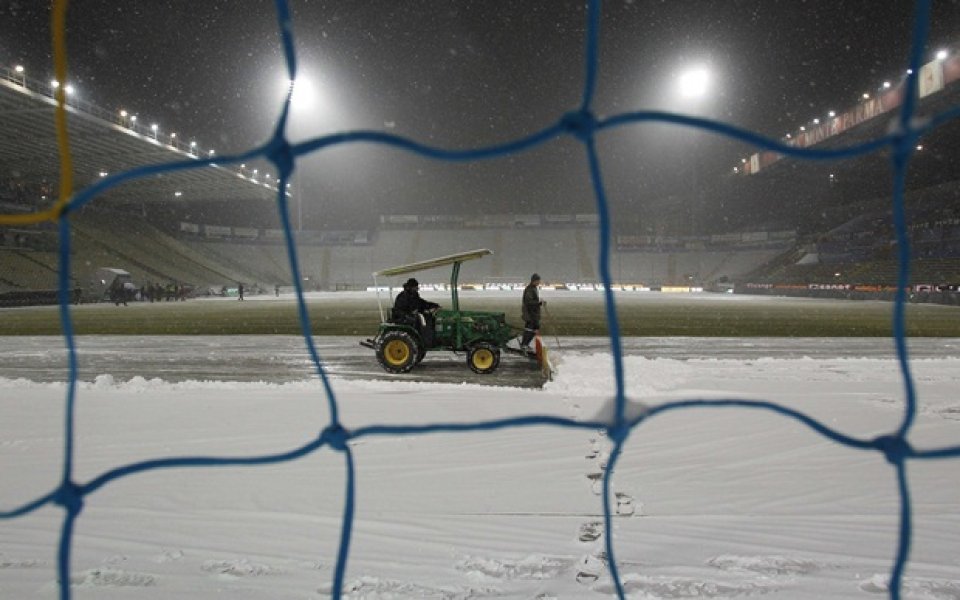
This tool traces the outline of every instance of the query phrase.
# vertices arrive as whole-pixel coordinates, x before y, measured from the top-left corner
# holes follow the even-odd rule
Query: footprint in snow
[[[109,568],[87,570],[70,576],[71,585],[82,587],[149,587],[157,584],[157,579],[155,575]]]
[[[960,582],[952,580],[942,580],[908,577],[903,579],[901,589],[904,597],[928,598],[932,600],[955,600],[960,597]],[[888,595],[890,591],[889,584],[889,574],[875,574],[871,578],[860,583],[859,589],[865,592]]]
[[[599,521],[593,521],[591,522],[583,523],[580,527],[578,538],[580,542],[591,542],[597,540],[602,536],[604,528],[603,522]]]
[[[606,567],[606,556],[604,552],[597,555],[586,555],[581,558],[577,566],[576,580],[582,584],[588,585],[596,582],[603,573]]]

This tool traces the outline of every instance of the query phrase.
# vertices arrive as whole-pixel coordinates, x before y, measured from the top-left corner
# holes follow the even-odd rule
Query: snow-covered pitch
[[[653,417],[632,431],[612,478],[614,548],[628,598],[868,598],[885,596],[897,539],[899,502],[894,470],[879,453],[842,448],[795,421],[770,412],[729,408],[678,410]],[[602,598],[616,595],[605,565],[600,486],[611,444],[600,431],[541,426],[476,433],[365,437],[352,442],[357,474],[356,516],[346,575],[346,598]],[[329,596],[343,513],[345,470],[342,454],[324,448],[296,461],[274,466],[163,469],[117,479],[86,498],[72,545],[71,582],[74,598],[203,599],[214,597],[284,600]],[[285,452],[316,438],[329,419],[320,383],[169,382],[139,377],[121,381],[106,373],[78,387],[75,479],[81,482],[135,461],[174,456],[250,456]],[[746,398],[772,400],[802,412],[848,435],[870,438],[897,429],[903,414],[903,385],[893,357],[797,356],[791,340],[774,341],[754,357],[714,358],[701,339],[699,357],[655,358],[655,352],[625,357],[627,394],[636,409],[679,398]],[[554,350],[559,375],[541,390],[385,381],[333,380],[343,423],[349,429],[375,424],[469,422],[532,414],[589,420],[608,411],[613,389],[609,351]],[[62,469],[65,384],[3,379],[0,384],[0,511],[23,504],[56,488]],[[960,598],[960,460],[910,461],[915,536],[903,590],[906,598]],[[0,598],[57,598],[56,553],[64,511],[51,505],[24,517],[0,521]],[[960,440],[960,345],[940,342],[943,352],[912,361],[921,407],[910,441],[917,448],[949,446]],[[203,361],[201,354],[176,359]]]

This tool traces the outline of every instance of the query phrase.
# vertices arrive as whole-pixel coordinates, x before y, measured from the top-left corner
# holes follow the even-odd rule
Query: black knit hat
[[[410,278],[404,283],[403,287],[406,288],[414,287],[419,286],[419,282],[414,278]]]
[[[534,273],[531,277],[530,281],[532,282],[534,281],[541,280],[540,274]]]

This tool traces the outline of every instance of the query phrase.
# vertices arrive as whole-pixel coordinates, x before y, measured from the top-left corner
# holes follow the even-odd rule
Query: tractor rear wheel
[[[494,372],[497,368],[499,364],[501,355],[498,347],[488,343],[480,343],[471,347],[467,356],[467,363],[470,369],[476,373],[481,374],[488,374]]]
[[[419,354],[418,345],[413,336],[404,331],[390,331],[383,336],[376,353],[378,361],[385,370],[390,373],[407,373],[415,366]]]

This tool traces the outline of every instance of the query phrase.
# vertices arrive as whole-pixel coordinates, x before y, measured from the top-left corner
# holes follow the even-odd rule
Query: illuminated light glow
[[[210,149],[208,153],[209,156],[213,156],[215,154],[215,150],[211,149]]]
[[[936,56],[935,54],[936,59],[941,61],[946,59],[948,56],[948,52],[946,49],[942,49],[937,51]]]
[[[75,92],[75,88],[71,85],[67,84],[64,89],[64,90],[67,95],[71,95]]]
[[[908,69],[906,72],[907,75],[911,75],[913,74],[913,70],[912,69]]]
[[[739,173],[739,167],[735,167],[737,166],[733,167],[733,172],[735,173]]]
[[[292,94],[290,100],[291,108],[298,110],[307,109],[314,107],[318,100],[318,94],[314,85],[310,79],[301,75],[295,80],[287,80],[287,91],[292,90]]]
[[[137,120],[137,115],[132,115],[130,118],[132,122],[136,122]]]
[[[805,132],[806,130],[805,126],[801,126],[800,129],[801,132]]]
[[[785,136],[786,139],[792,139],[792,137],[791,133],[787,133]]]
[[[175,132],[171,132],[170,137],[172,138],[176,138],[177,134]]]
[[[892,84],[888,81],[884,81],[882,85],[883,89],[888,89],[890,88]]]
[[[184,194],[180,191],[175,191],[174,194],[175,197],[180,197]]]
[[[52,80],[50,83],[51,87],[55,89],[59,88],[60,86],[60,82],[56,80]]]
[[[820,119],[818,118],[814,118],[813,120],[813,124],[818,125],[820,124]]]
[[[924,147],[922,146],[924,145],[917,145],[916,148],[917,151],[922,151]]]
[[[16,73],[21,74],[23,74],[25,70],[25,68],[21,65],[16,65],[14,69]]]
[[[128,112],[125,110],[121,110],[120,113],[119,113],[122,118],[126,118],[128,116]]]
[[[745,158],[741,158],[741,162],[742,164],[746,164],[747,163],[747,159]]]
[[[698,67],[686,71],[680,74],[677,81],[678,92],[682,98],[691,99],[701,98],[705,96],[710,84],[710,72],[704,67]]]
[[[101,178],[106,177],[108,176],[108,172],[104,171],[100,171],[99,174],[99,175]]]
[[[151,124],[151,128],[155,133],[158,129],[158,124],[154,123],[155,124]]]
[[[834,110],[830,110],[828,113],[828,117],[832,118],[836,117],[836,113]]]
[[[870,94],[865,92],[865,93],[862,94],[862,98],[865,100],[871,99],[870,98]]]

